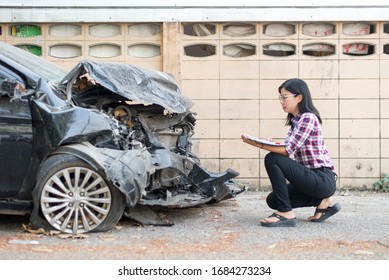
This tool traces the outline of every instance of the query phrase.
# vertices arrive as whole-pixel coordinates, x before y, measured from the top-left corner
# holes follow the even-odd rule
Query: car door
[[[28,101],[18,99],[13,101],[10,96],[6,94],[6,89],[3,89],[0,93],[0,197],[13,197],[18,193],[21,187],[30,163],[33,139],[31,114]],[[23,85],[23,79],[11,70],[0,64],[0,85],[7,79],[13,80]]]

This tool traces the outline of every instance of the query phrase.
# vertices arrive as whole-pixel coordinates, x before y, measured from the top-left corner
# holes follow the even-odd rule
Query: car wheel
[[[39,212],[49,226],[62,232],[75,234],[96,231],[105,231],[110,229],[115,226],[123,214],[125,206],[125,198],[123,194],[104,177],[102,173],[97,171],[80,159],[74,156],[65,154],[51,156],[43,164],[38,175],[35,198],[35,207],[39,207]],[[33,217],[32,224],[34,224]]]

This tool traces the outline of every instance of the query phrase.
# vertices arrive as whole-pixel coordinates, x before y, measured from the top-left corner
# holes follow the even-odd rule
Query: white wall
[[[389,5],[382,4],[382,1],[354,1],[336,0],[319,1],[309,0],[289,1],[285,0],[269,1],[247,0],[243,1],[229,0],[199,0],[195,1],[183,0],[179,1],[167,0],[162,1],[150,0],[125,2],[120,0],[112,0],[108,2],[99,0],[88,0],[80,1],[76,0],[60,1],[38,0],[0,0],[0,22],[4,23],[19,22],[33,22],[37,23],[54,22],[174,22],[214,22],[271,21],[374,21],[389,21]]]

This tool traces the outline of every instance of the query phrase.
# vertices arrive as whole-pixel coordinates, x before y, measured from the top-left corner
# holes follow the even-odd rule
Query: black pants
[[[267,196],[267,203],[270,208],[283,212],[291,211],[293,208],[314,206],[318,206],[323,199],[331,196],[334,194],[336,187],[335,173],[329,168],[324,167],[316,169],[311,169],[286,156],[275,153],[268,153],[265,158],[265,165],[269,178],[271,182],[273,191]]]

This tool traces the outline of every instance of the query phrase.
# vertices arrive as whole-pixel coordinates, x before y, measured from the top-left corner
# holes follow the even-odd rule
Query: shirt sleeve
[[[289,130],[287,138],[285,142],[288,155],[292,155],[300,148],[301,148],[308,139],[313,131],[316,129],[316,117],[312,114],[307,113],[302,115],[298,121],[296,126]]]

